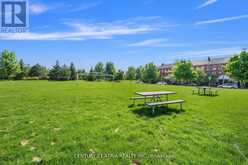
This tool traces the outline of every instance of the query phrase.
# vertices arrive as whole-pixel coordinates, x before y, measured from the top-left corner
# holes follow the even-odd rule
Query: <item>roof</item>
[[[211,64],[223,64],[227,63],[229,58],[212,58],[211,60]],[[192,61],[193,66],[205,65],[209,64],[208,60],[203,60],[199,61]],[[165,64],[159,67],[160,69],[165,68],[170,68],[174,66],[174,64]]]
[[[170,68],[174,66],[174,64],[165,64],[163,65],[162,65],[158,68]]]
[[[227,63],[228,59],[229,58],[212,58],[210,64],[223,64]],[[209,64],[208,60],[204,60],[200,61],[193,61],[192,63],[194,66],[199,65],[205,65]]]

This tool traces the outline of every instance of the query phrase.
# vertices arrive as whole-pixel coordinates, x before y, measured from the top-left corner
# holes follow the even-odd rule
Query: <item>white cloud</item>
[[[174,43],[168,42],[168,39],[162,38],[156,38],[152,39],[144,40],[142,41],[128,44],[128,46],[135,47],[180,47],[191,46],[191,44],[181,43]]]
[[[217,0],[207,0],[206,2],[197,7],[197,9],[200,9],[206,7],[215,3],[219,1]]]
[[[36,33],[32,32],[26,33],[0,33],[0,40],[76,40],[97,39],[109,39],[115,36],[128,35],[135,35],[154,32],[155,31],[159,31],[163,27],[164,30],[165,26],[161,26],[166,23],[161,22],[155,23],[154,20],[150,21],[147,21],[151,19],[152,18],[145,19],[147,18],[142,18],[144,19],[138,19],[121,20],[113,22],[107,23],[91,23],[73,22],[68,23],[70,22],[63,23],[73,28],[74,29],[68,32],[60,32],[40,33]],[[170,25],[165,25],[168,26]]]
[[[146,40],[139,42],[129,44],[129,46],[157,46],[163,43],[169,39],[156,38],[158,39],[152,39]]]
[[[98,6],[102,4],[104,2],[100,1],[95,1],[97,2],[89,3],[83,3],[79,4],[76,6],[71,4],[65,3],[49,3],[49,5],[42,3],[34,3],[29,5],[29,9],[31,14],[41,14],[52,10],[56,10],[56,12],[62,12],[60,11],[67,12],[77,12],[93,8]]]
[[[29,9],[31,14],[41,14],[49,10],[49,7],[45,6],[47,5],[41,4],[30,4]]]
[[[85,10],[93,8],[98,6],[102,4],[104,2],[100,1],[95,2],[86,4],[84,4],[80,5],[76,7],[73,7],[73,8],[68,11],[70,12],[76,12]]]
[[[230,21],[242,19],[248,18],[248,15],[242,15],[240,16],[229,17],[218,19],[208,20],[204,21],[200,21],[195,23],[197,25],[202,25],[207,24],[220,23]]]
[[[160,38],[156,38],[154,39],[150,39],[142,41],[129,44],[128,45],[128,46],[137,47],[178,47],[189,46],[189,44],[174,43],[170,43],[166,42],[169,40],[167,39]]]

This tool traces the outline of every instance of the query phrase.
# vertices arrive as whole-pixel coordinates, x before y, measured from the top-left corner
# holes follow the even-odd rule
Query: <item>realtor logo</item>
[[[28,25],[28,18],[27,1],[23,0],[11,0],[13,1],[8,0],[5,0],[1,1],[1,32],[8,32],[12,33],[21,32],[25,32]]]

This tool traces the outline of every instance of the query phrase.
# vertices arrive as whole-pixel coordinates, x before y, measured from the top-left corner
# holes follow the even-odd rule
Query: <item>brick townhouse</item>
[[[212,58],[210,62],[208,60],[198,61],[192,61],[193,68],[196,69],[201,69],[205,71],[205,73],[210,73],[210,74],[215,76],[218,77],[224,74],[224,67],[226,64],[228,60],[228,58]],[[172,69],[174,65],[175,64],[166,64],[159,67],[160,73],[164,78],[172,73]]]

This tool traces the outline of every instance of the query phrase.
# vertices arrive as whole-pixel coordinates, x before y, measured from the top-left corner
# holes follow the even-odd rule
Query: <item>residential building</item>
[[[218,77],[224,74],[224,67],[226,64],[228,60],[228,58],[212,58],[210,61],[210,63],[208,60],[196,61],[192,61],[193,68],[196,69],[201,69],[207,73],[208,73],[214,76]],[[159,68],[161,76],[166,77],[172,73],[173,66],[176,64],[165,64],[159,67]]]

